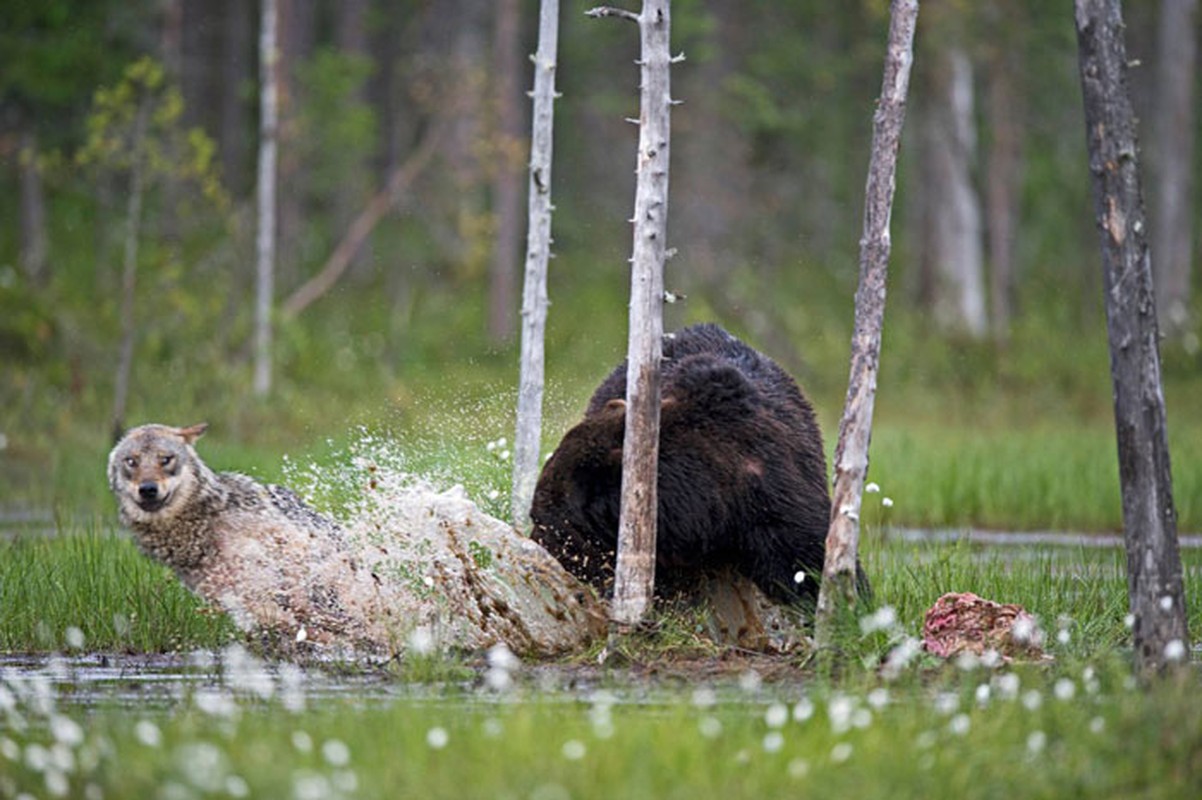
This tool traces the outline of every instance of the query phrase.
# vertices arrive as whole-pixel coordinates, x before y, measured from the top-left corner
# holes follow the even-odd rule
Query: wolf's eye
[[[132,456],[124,458],[124,463],[127,468],[132,469],[136,469],[139,463],[137,458]]]
[[[161,467],[166,468],[170,466],[173,463],[175,456],[170,454],[159,456],[159,463]]]

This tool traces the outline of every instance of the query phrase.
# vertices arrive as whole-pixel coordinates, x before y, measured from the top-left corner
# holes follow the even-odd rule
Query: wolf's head
[[[128,431],[110,453],[108,465],[109,484],[127,521],[149,523],[155,520],[172,518],[195,495],[205,469],[191,445],[208,429],[204,423],[185,428],[176,428],[156,424],[144,425]]]

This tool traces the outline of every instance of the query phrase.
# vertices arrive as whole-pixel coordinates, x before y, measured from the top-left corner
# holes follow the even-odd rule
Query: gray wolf
[[[418,628],[423,640],[441,646],[480,650],[502,642],[519,654],[548,655],[580,649],[604,630],[604,615],[592,594],[562,569],[550,555],[505,524],[480,512],[465,496],[412,486],[386,493],[372,477],[369,511],[345,527],[311,509],[291,490],[234,473],[215,473],[201,459],[193,446],[208,426],[174,427],[152,423],[132,429],[114,446],[108,461],[108,480],[119,506],[120,518],[143,553],[171,568],[187,588],[229,613],[241,629],[264,635],[266,642],[288,650],[301,643],[391,655],[404,650]]]

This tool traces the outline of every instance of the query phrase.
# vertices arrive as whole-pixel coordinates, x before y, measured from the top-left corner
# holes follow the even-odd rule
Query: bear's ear
[[[191,445],[207,431],[208,427],[208,423],[200,423],[189,427],[176,429],[175,433],[187,444]]]
[[[626,400],[619,398],[615,398],[608,401],[605,405],[604,409],[607,411],[613,411],[620,410],[624,412],[626,407]]]

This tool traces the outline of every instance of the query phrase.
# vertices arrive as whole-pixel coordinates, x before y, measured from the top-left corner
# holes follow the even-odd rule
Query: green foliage
[[[215,162],[216,145],[198,128],[182,128],[183,100],[178,88],[169,84],[162,66],[149,57],[143,57],[127,66],[120,81],[112,86],[99,88],[94,95],[92,110],[86,122],[87,136],[85,143],[75,154],[75,165],[126,174],[133,170],[135,162],[142,162],[147,184],[162,181],[199,189],[201,195],[220,211],[230,203],[221,185]]]

